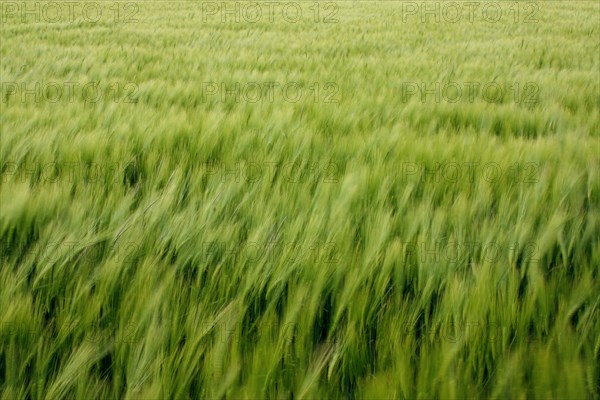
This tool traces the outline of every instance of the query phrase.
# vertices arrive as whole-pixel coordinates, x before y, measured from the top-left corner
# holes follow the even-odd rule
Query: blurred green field
[[[0,399],[475,398],[600,398],[600,4],[596,1],[506,1],[488,2],[330,1],[252,2],[146,1],[17,2],[1,0],[0,5],[0,173]]]

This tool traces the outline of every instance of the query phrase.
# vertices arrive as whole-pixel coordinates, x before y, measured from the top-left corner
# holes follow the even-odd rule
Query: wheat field
[[[331,399],[600,398],[600,3],[596,1],[230,1],[1,1],[0,41],[0,168],[0,399]]]

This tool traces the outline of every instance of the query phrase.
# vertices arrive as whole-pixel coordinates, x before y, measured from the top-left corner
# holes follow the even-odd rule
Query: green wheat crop
[[[465,13],[456,22],[447,2],[365,1],[294,1],[248,7],[248,2],[165,1],[81,1],[68,13],[67,2],[1,1],[0,41],[0,173],[0,399],[475,398],[599,398],[600,389],[600,4],[596,1],[483,1],[469,21],[464,2],[455,2]],[[497,21],[493,10],[480,11],[491,2],[503,12]]]

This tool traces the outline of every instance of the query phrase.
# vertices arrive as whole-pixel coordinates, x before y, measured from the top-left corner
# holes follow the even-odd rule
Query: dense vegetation
[[[0,290],[0,399],[184,398],[587,398],[600,396],[600,67],[599,2],[598,1],[498,2],[502,16],[478,9],[468,18],[465,3],[458,21],[445,2],[428,2],[436,14],[426,17],[420,2],[383,1],[293,2],[294,6],[260,5],[261,19],[245,2],[229,3],[234,14],[221,10],[221,2],[166,1],[98,2],[56,15],[47,2],[20,3],[2,1],[0,56],[1,91]]]

